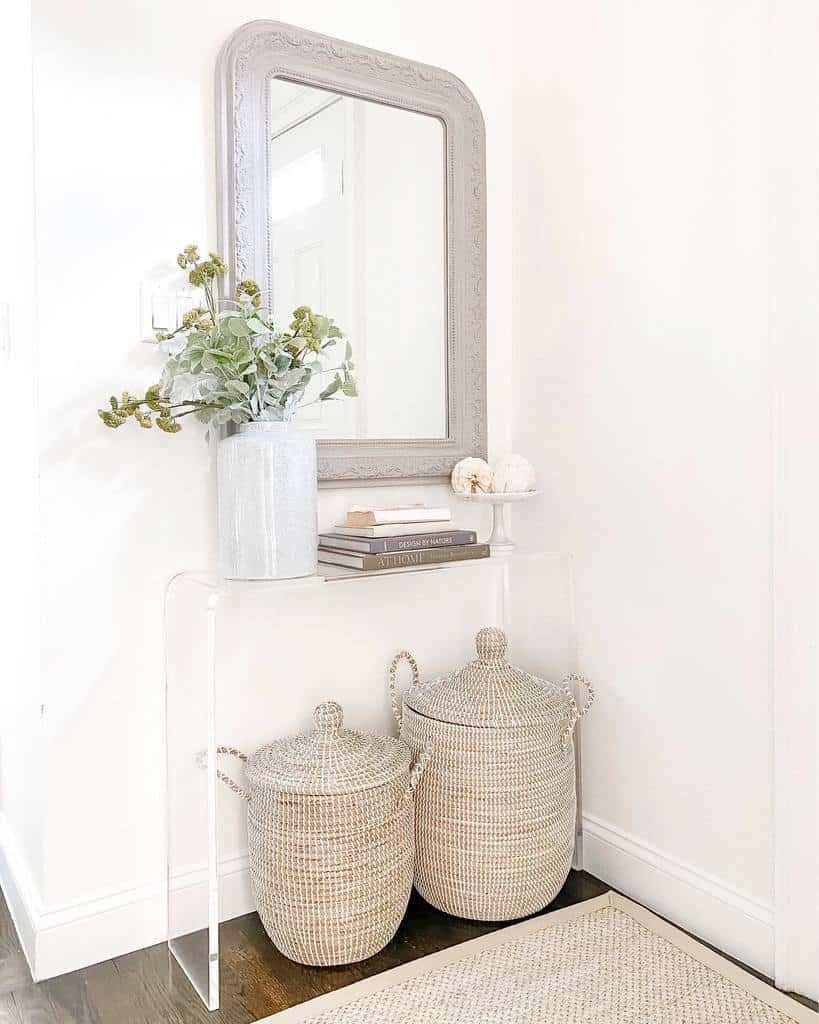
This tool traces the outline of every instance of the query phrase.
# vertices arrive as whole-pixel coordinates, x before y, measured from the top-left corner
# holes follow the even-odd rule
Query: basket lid
[[[461,668],[438,680],[413,686],[404,693],[404,704],[423,716],[452,724],[506,728],[539,724],[564,718],[571,713],[568,698],[563,688],[510,665],[506,659],[507,638],[503,631],[494,627],[484,627],[477,634],[475,640],[478,657]]]
[[[259,748],[249,759],[246,766],[246,775],[251,785],[266,787],[283,792],[307,795],[333,795],[360,791],[387,784],[410,769],[410,750],[402,741],[389,737],[343,729],[343,708],[333,700],[317,705],[313,713],[315,729],[276,740]]]

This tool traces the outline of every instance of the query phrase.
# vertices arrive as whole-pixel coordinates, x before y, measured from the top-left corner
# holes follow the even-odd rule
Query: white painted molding
[[[773,970],[774,908],[588,814],[583,816],[584,868],[683,928],[769,976]],[[12,833],[0,815],[0,881],[35,980],[43,980],[165,941],[162,893],[158,885],[133,888],[82,902],[43,911]],[[220,864],[220,918],[225,920],[254,911],[247,855],[241,855]],[[172,897],[174,920],[185,930],[195,928],[206,903],[206,869],[193,869],[176,878]]]
[[[0,885],[19,937],[22,948],[30,969],[34,975],[33,965],[35,960],[36,924],[38,917],[36,890],[12,829],[4,815],[0,811]]]
[[[219,863],[219,915],[222,922],[238,916],[253,912],[256,908],[252,893],[248,855],[247,853]],[[207,906],[208,870],[204,867],[177,877],[174,882],[172,896],[172,916],[177,934],[184,934],[203,926],[203,908]]]
[[[585,870],[710,944],[769,976],[773,973],[774,953],[774,914],[773,907],[692,866],[589,814],[584,814],[583,821]]]
[[[165,941],[164,898],[159,885],[137,887],[47,910],[43,908],[11,829],[0,814],[0,883],[34,980],[42,981]],[[255,910],[251,888],[247,855],[242,855],[220,864],[220,916],[223,921]],[[174,920],[192,930],[201,925],[201,909],[207,905],[207,870],[189,871],[176,879],[172,896]]]
[[[36,923],[35,978],[40,981],[165,941],[164,899],[159,885],[126,890],[97,899],[57,909],[41,915]],[[220,917],[223,921],[255,910],[250,883],[247,855],[223,862],[220,866]],[[202,926],[202,908],[207,907],[207,870],[198,868],[176,878],[172,896],[174,921],[181,925],[187,921],[181,931],[192,930]]]
[[[32,974],[38,982],[155,944],[164,940],[165,931],[163,922],[162,903],[158,887],[138,887],[44,913],[36,920],[36,945]]]
[[[817,118],[819,13],[815,0],[771,0],[768,30],[769,70],[767,144],[769,184],[769,346],[772,417],[772,683],[774,714],[774,838],[776,929],[775,981],[780,987],[819,999],[819,778],[816,770],[819,723],[816,687],[819,669],[816,626],[819,615],[819,476],[815,448],[819,419],[816,397],[819,308],[816,285],[819,268],[819,122]]]

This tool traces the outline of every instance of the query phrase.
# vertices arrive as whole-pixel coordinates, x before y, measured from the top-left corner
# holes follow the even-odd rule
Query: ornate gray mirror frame
[[[220,251],[228,257],[235,280],[253,276],[261,279],[266,249],[267,157],[263,142],[267,120],[266,91],[270,78],[277,77],[437,117],[445,126],[447,239],[447,437],[440,439],[384,440],[319,440],[319,480],[370,483],[406,480],[431,480],[448,476],[454,464],[464,456],[486,456],[485,277],[485,147],[483,119],[475,98],[460,80],[446,71],[273,21],[260,20],[245,24],[228,39],[218,58],[216,89]]]

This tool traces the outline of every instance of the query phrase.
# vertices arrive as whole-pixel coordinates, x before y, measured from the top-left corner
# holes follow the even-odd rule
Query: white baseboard
[[[133,889],[42,915],[37,925],[35,964],[36,980],[43,980],[166,941],[166,932],[164,895],[158,886]],[[175,878],[172,896],[172,917],[177,935],[203,928],[207,903],[207,871],[197,869]],[[220,864],[220,918],[224,921],[256,910],[251,890],[247,856],[241,856]]]
[[[42,914],[37,921],[36,949],[33,973],[38,982],[161,942],[165,936],[163,902],[156,886],[126,890],[107,896]]]
[[[583,817],[583,868],[672,922],[767,975],[772,975],[774,962],[774,909],[587,813]],[[35,981],[43,980],[165,941],[165,912],[163,894],[158,886],[135,888],[59,909],[43,910],[11,830],[0,815],[0,882]],[[220,865],[220,916],[223,921],[254,910],[246,856],[239,856]],[[200,928],[206,899],[206,872],[195,869],[174,880],[173,916],[180,932]]]
[[[52,910],[45,910],[41,905],[11,830],[0,815],[0,883],[34,980],[42,981],[165,941],[166,933],[164,893],[158,885],[138,887]],[[179,933],[200,928],[203,923],[203,910],[207,905],[207,873],[203,870],[193,870],[175,879],[172,897],[173,917]],[[220,865],[220,918],[226,920],[255,910],[251,891],[247,856],[239,856]]]
[[[684,863],[590,814],[583,814],[583,863],[584,869],[684,929],[755,969],[772,977],[774,964],[774,914],[773,907],[735,889],[726,883]]]
[[[0,885],[30,970],[34,976],[36,937],[36,925],[38,914],[35,888],[15,836],[4,815],[0,812]]]

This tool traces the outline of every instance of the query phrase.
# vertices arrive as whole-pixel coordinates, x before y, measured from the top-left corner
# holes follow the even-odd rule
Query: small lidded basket
[[[569,676],[558,686],[511,666],[506,659],[507,636],[495,627],[485,627],[476,634],[477,659],[444,678],[420,683],[417,665],[408,651],[397,654],[390,667],[390,690],[402,737],[413,751],[430,751],[430,762],[416,796],[416,889],[430,904],[448,913],[470,919],[499,921],[523,917],[542,910],[557,894],[569,873],[574,849],[576,809],[575,762],[572,737],[576,722],[590,709],[594,695],[591,685],[580,676]],[[411,664],[413,684],[402,696],[396,691],[396,669],[403,659]],[[582,681],[588,689],[588,701],[580,710],[567,684]]]
[[[392,939],[404,915],[412,887],[414,855],[413,793],[428,758],[421,752],[413,764],[408,746],[398,739],[342,729],[342,708],[335,702],[325,702],[314,709],[315,730],[281,739],[260,747],[250,758],[232,748],[218,748],[243,760],[249,788],[245,791],[220,771],[219,778],[248,802],[248,840],[251,882],[261,921],[275,946],[288,958],[307,965],[337,965],[360,961],[378,952]]]

